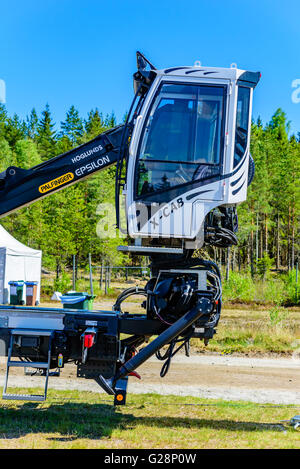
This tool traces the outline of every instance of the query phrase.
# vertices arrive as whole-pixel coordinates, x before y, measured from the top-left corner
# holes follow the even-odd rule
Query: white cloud
[[[4,104],[6,101],[6,88],[4,80],[1,80],[0,78],[0,103]]]
[[[300,103],[300,79],[294,79],[292,83],[292,88],[296,88],[292,93],[292,102],[296,104]]]

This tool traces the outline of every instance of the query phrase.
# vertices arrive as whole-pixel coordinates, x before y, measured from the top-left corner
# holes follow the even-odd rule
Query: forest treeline
[[[299,251],[299,206],[300,132],[296,135],[290,135],[287,115],[279,108],[266,125],[259,119],[252,123],[251,152],[255,162],[255,177],[249,189],[247,201],[238,207],[239,223],[239,245],[230,249],[230,264],[233,269],[256,269],[261,265],[287,269],[293,268],[297,262]],[[20,241],[34,248],[43,250],[44,265],[59,270],[64,266],[72,263],[72,255],[76,255],[78,262],[84,262],[90,252],[94,262],[117,264],[128,263],[128,259],[116,251],[119,238],[99,239],[96,232],[96,227],[100,217],[97,207],[102,203],[107,202],[114,204],[115,168],[111,167],[75,185],[35,203],[0,220],[4,227]],[[4,105],[0,105],[0,172],[12,165],[24,168],[29,168],[56,155],[60,154],[93,138],[103,131],[117,124],[114,114],[103,115],[97,108],[90,111],[86,119],[81,117],[73,105],[67,112],[65,119],[57,129],[48,104],[39,116],[34,108],[25,120],[20,119],[17,115],[9,116]],[[208,253],[220,263],[229,263],[228,251],[213,250]]]

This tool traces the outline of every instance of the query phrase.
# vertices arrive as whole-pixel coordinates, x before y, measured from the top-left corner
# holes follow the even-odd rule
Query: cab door
[[[130,236],[153,237],[164,237],[194,238],[196,230],[194,210],[199,214],[204,207],[199,207],[199,194],[202,201],[221,201],[223,196],[220,179],[223,167],[226,92],[227,86],[223,84],[202,83],[162,80],[146,102],[137,122],[136,130],[132,138],[128,168],[127,206],[128,229]],[[193,197],[194,192],[198,194],[198,198]]]

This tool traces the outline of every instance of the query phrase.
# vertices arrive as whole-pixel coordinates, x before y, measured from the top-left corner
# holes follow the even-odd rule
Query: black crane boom
[[[119,156],[120,146],[124,130],[124,125],[120,125],[101,134],[92,140],[77,147],[65,153],[50,159],[30,169],[23,169],[13,166],[7,168],[7,170],[0,174],[0,217],[6,216],[16,210],[66,187],[80,181],[94,173],[108,167],[117,162]]]

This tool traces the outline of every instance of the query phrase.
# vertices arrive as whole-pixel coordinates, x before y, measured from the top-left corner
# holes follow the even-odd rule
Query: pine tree
[[[18,114],[14,114],[12,118],[8,117],[6,121],[5,130],[5,138],[13,149],[15,145],[16,145],[17,141],[23,139],[26,135],[26,123],[20,119],[17,115]]]
[[[30,113],[29,118],[27,115],[26,122],[27,132],[27,136],[32,139],[33,139],[36,137],[38,125],[38,117],[35,108],[33,108]]]
[[[5,138],[5,128],[7,120],[7,112],[5,107],[6,106],[0,103],[0,139],[3,138]]]
[[[108,129],[112,128],[116,126],[116,117],[113,111],[111,114],[106,116],[105,121],[105,127],[109,128]]]
[[[62,136],[67,137],[70,141],[72,146],[80,143],[83,135],[84,130],[83,126],[83,122],[79,115],[79,112],[75,108],[73,104],[67,113],[65,122],[61,122]]]
[[[41,162],[41,158],[38,152],[36,143],[29,139],[24,139],[18,141],[16,145],[15,150],[17,166],[25,169],[33,168],[32,167],[37,165]]]
[[[46,160],[54,156],[55,156],[56,134],[54,128],[56,123],[53,123],[49,105],[47,103],[43,113],[42,111],[42,116],[39,120],[37,127],[37,133],[36,140],[38,145],[38,149],[41,156],[42,160]]]
[[[106,129],[104,121],[102,115],[97,108],[95,110],[91,110],[88,115],[88,119],[85,122],[85,126],[86,136],[87,140],[94,138],[100,134]]]
[[[9,166],[14,166],[16,165],[16,161],[14,157],[13,153],[8,143],[4,138],[0,138],[0,172],[2,172],[6,170]]]

